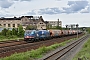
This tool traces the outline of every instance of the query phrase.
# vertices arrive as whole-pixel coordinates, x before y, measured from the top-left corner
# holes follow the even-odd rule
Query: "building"
[[[62,27],[62,21],[59,21],[59,18],[58,21],[48,21],[48,24],[52,26],[53,27],[58,26]]]
[[[41,30],[46,29],[46,25],[45,22],[39,21],[41,22],[37,23],[37,28],[38,30],[43,29]]]
[[[7,18],[1,17],[0,20],[0,27],[11,28],[15,28],[13,27],[17,28],[20,24],[21,26],[21,18],[15,18],[17,17],[11,18]]]
[[[0,27],[9,28],[18,28],[20,24],[21,25],[22,25],[24,29],[29,25],[32,25],[37,27],[37,29],[42,29],[46,29],[46,26],[42,17],[43,16],[37,17],[39,16],[33,17],[35,16],[21,16],[21,17],[7,18],[1,17],[0,20]],[[42,24],[41,25],[41,23],[42,23]],[[38,24],[38,25],[37,26],[37,24]],[[43,28],[42,27],[43,25]]]

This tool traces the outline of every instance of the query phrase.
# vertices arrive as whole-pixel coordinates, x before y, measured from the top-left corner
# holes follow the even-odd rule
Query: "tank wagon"
[[[24,34],[24,40],[27,41],[32,41],[32,42],[40,40],[45,40],[59,37],[71,35],[74,35],[78,33],[79,34],[83,32],[79,30],[26,30]]]
[[[51,38],[53,38],[60,37],[62,34],[62,30],[49,30]]]

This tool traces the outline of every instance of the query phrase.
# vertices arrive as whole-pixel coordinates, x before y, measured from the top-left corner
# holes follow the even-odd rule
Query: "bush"
[[[20,25],[18,29],[18,36],[20,37],[24,37],[24,31],[22,26]]]

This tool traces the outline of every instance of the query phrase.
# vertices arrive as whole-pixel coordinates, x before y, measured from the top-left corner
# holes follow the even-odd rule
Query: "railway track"
[[[0,48],[3,47],[7,46],[6,47],[8,46],[15,45],[25,44],[27,43],[23,40],[13,40],[11,41],[6,41],[0,42]]]
[[[67,38],[67,40],[73,38],[77,37],[76,36],[76,35],[72,36],[71,38],[71,36],[59,38],[50,40],[43,41],[32,43],[27,43],[24,41],[25,42],[22,41],[18,42],[20,41],[16,42],[18,41],[13,42],[9,42],[11,43],[7,42],[1,43],[0,50],[0,58],[3,57],[10,56],[10,55],[15,53],[15,52],[19,53],[17,52],[24,52],[32,49],[36,49],[44,45],[47,46],[49,46],[57,42],[58,43],[65,41]],[[20,44],[20,42],[21,42],[21,43]]]
[[[12,45],[4,46],[0,47],[0,57],[3,57],[8,56],[16,52],[21,52],[24,51],[22,52],[29,50],[39,48],[40,46],[47,45],[48,47],[48,44],[44,44],[48,42],[46,41],[42,41],[40,42],[30,43],[18,44],[14,45],[16,44]],[[49,40],[47,41],[51,43],[49,44],[54,44],[53,40],[54,42],[55,40],[56,39],[52,40],[53,41]],[[66,38],[65,36],[64,38]],[[63,39],[63,41],[64,41],[64,40]]]
[[[87,35],[77,40],[63,48],[52,54],[48,56],[41,59],[39,60],[69,60],[70,55],[69,57],[69,54],[71,53],[68,53],[72,51],[70,50],[74,51],[72,50],[77,48],[74,47],[76,47],[84,41],[90,37],[90,35]]]
[[[24,39],[16,39],[18,40],[14,40],[4,41],[0,41],[0,44],[9,43],[21,41]]]

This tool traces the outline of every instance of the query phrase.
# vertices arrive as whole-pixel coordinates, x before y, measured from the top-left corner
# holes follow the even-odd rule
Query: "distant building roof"
[[[0,20],[20,20],[24,17],[31,18],[33,18],[33,16],[24,16],[20,17],[16,17],[10,18],[1,17]]]
[[[44,23],[48,24],[49,22],[48,21],[44,21]]]
[[[18,19],[17,17],[11,18],[7,18],[1,17],[0,20],[21,20],[20,16]]]
[[[22,16],[21,18],[25,17],[29,18],[33,18],[33,16]]]
[[[1,17],[0,20],[20,20],[24,17],[31,18],[29,19],[34,21],[35,19],[35,21],[40,20],[44,22],[43,18],[42,17],[42,16],[39,17],[27,16],[16,17],[14,16],[13,18],[9,18]]]

